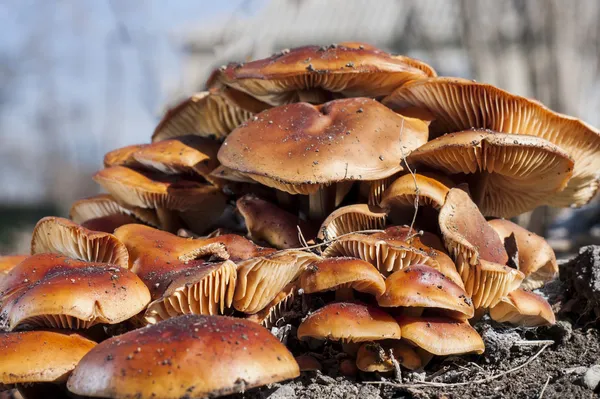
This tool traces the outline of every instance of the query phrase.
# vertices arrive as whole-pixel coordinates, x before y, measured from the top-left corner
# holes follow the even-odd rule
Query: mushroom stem
[[[417,317],[421,316],[424,310],[423,307],[406,307],[402,309],[402,315],[407,316],[413,317]]]
[[[322,221],[335,209],[336,191],[336,184],[331,184],[331,185],[322,187],[316,192],[309,195],[309,220]]]
[[[156,210],[157,216],[159,220],[161,228],[162,229],[169,232],[176,233],[179,228],[183,227],[176,212],[170,210],[162,207],[157,207]]]
[[[416,347],[415,350],[417,354],[421,360],[421,368],[423,368],[431,361],[434,356],[435,355],[419,347]]]
[[[354,296],[352,288],[348,287],[341,287],[335,290],[335,300],[338,301],[342,302],[346,301],[350,301],[354,299]]]
[[[482,202],[484,198],[487,188],[488,183],[490,180],[490,173],[486,172],[482,172],[479,174],[474,174],[473,176],[474,178],[469,180],[469,187],[471,190],[471,194],[473,201],[479,206]]]
[[[361,345],[360,343],[350,342],[343,342],[342,345],[342,350],[348,355],[352,357],[356,357],[359,349]]]
[[[294,209],[294,205],[295,199],[293,195],[289,193],[280,190],[276,190],[276,198],[278,203],[281,207],[281,208],[286,210],[291,211]]]

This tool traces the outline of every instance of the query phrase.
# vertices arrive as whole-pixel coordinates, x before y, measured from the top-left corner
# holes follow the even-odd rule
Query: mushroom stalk
[[[336,184],[331,184],[331,185],[322,187],[317,191],[309,195],[309,220],[322,221],[335,209],[336,191]]]
[[[157,207],[156,210],[157,216],[159,220],[161,228],[166,231],[174,233],[180,228],[182,227],[181,223],[178,216],[175,212],[165,208],[161,207]]]
[[[354,299],[354,296],[353,291],[351,287],[341,287],[335,290],[335,300],[343,302],[344,301],[350,301]]]

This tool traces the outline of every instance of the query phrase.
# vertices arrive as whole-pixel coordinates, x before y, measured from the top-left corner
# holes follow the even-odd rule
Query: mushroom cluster
[[[554,252],[544,239],[507,220],[541,205],[578,206],[587,203],[599,188],[600,133],[579,120],[551,111],[539,103],[474,81],[440,77],[425,63],[357,42],[283,50],[270,58],[220,67],[207,81],[207,91],[194,95],[168,111],[154,132],[151,142],[109,151],[94,178],[108,193],[74,202],[68,219],[50,216],[39,221],[33,232],[30,255],[0,257],[0,390],[16,387],[27,398],[48,390],[102,398],[167,398],[220,396],[295,377],[324,366],[310,354],[326,342],[341,351],[339,369],[344,374],[393,372],[399,367],[419,370],[434,357],[484,352],[484,342],[471,324],[486,314],[494,321],[529,327],[555,323],[551,306],[535,291],[558,273]]]

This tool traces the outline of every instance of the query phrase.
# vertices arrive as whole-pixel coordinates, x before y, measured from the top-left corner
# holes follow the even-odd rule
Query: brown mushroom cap
[[[54,254],[39,254],[30,257],[11,270],[7,276],[0,283],[0,327],[10,331],[22,325],[29,326],[39,325],[60,328],[88,328],[98,323],[115,324],[130,318],[144,309],[150,300],[149,291],[140,279],[133,273],[113,264],[85,262]]]
[[[435,268],[438,262],[433,261],[426,252],[410,245],[404,238],[398,237],[388,237],[388,235],[375,233],[369,235],[356,233],[344,236],[338,239],[323,251],[323,256],[328,257],[336,257],[338,256],[359,258],[372,264],[385,276],[414,264],[425,264],[430,265]]]
[[[394,365],[390,356],[390,351],[392,351],[394,358],[403,366],[410,370],[418,369],[422,365],[420,357],[418,356],[413,347],[401,340],[385,340],[374,343],[367,342],[361,345],[357,353],[356,362],[358,369],[365,372],[389,372],[394,370]]]
[[[249,259],[238,263],[237,276],[237,283],[233,305],[238,311],[250,314],[256,313],[265,308],[286,286],[300,275],[308,264],[321,258],[313,253],[297,250],[284,250],[267,255]]]
[[[526,276],[521,286],[526,289],[535,289],[540,287],[546,282],[551,280],[558,272],[558,267],[555,254],[551,246],[547,243],[543,237],[539,236],[508,220],[496,219],[488,222],[490,225],[498,234],[503,241],[513,234],[517,244],[518,250],[518,262],[519,270]]]
[[[136,168],[141,166],[137,160],[133,156],[137,151],[147,146],[149,144],[136,144],[123,147],[110,151],[105,154],[103,163],[105,168],[108,168],[114,166],[122,166]]]
[[[498,235],[485,219],[467,193],[457,188],[453,188],[449,192],[439,214],[439,224],[446,247],[455,260],[457,269],[461,276],[465,286],[472,287],[471,267],[476,266],[480,259],[504,265],[508,262],[508,256],[503,244]],[[467,291],[470,296],[473,292],[467,287]]]
[[[544,298],[537,294],[520,289],[517,289],[511,292],[496,305],[490,309],[490,315],[493,320],[522,326],[531,327],[554,324],[556,321],[555,316],[550,305]]]
[[[217,77],[221,83],[246,92],[272,105],[279,105],[314,97],[317,101],[327,98],[327,92],[333,92],[345,97],[376,97],[389,94],[396,88],[411,80],[435,76],[435,71],[430,67],[424,68],[421,62],[405,57],[392,56],[372,46],[364,47],[353,43],[348,45],[334,45],[325,47],[307,46],[279,52],[271,57],[242,64],[231,64],[219,73]]]
[[[409,307],[438,308],[448,312],[450,317],[461,319],[473,318],[474,312],[473,304],[463,289],[447,278],[443,274],[428,266],[422,265],[413,265],[390,275],[385,282],[386,288],[385,293],[376,300],[381,307]]]
[[[44,217],[36,225],[33,232],[31,244],[31,251],[32,255],[44,253],[54,253],[64,255],[68,257],[85,261],[115,264],[128,269],[129,259],[127,248],[113,235],[108,233],[90,230],[67,219],[56,217]]]
[[[181,178],[177,176],[168,176],[137,171],[123,166],[114,166],[97,172],[93,177],[95,181],[112,194],[117,201],[141,208],[165,208],[171,210],[186,211],[200,208],[207,200],[215,196],[223,196],[216,187]]]
[[[447,174],[462,174],[473,175],[469,178],[469,185],[475,201],[485,216],[512,217],[544,204],[556,193],[564,189],[572,175],[574,163],[572,158],[564,151],[550,142],[538,137],[497,133],[480,130],[470,130],[445,135],[430,141],[411,153],[408,158],[409,162],[421,164],[440,170]]]
[[[314,357],[306,354],[295,357],[295,359],[299,366],[300,372],[311,371],[317,371],[322,369],[321,363]]]
[[[333,240],[341,235],[353,232],[366,230],[381,229],[385,226],[387,215],[383,210],[375,206],[364,204],[355,204],[339,208],[330,214],[323,222],[316,237],[323,240]]]
[[[344,288],[351,288],[358,291],[370,294],[377,297],[384,293],[386,286],[385,280],[376,268],[368,262],[355,258],[335,257],[333,258],[327,258],[310,264],[300,276],[300,286],[307,294]]]
[[[401,330],[396,321],[384,311],[378,308],[357,303],[338,302],[329,304],[309,315],[298,327],[298,338],[310,337],[320,339],[340,340],[344,342],[358,342],[387,339],[401,339]]]
[[[433,114],[434,120],[430,128],[434,137],[444,133],[473,128],[489,129],[500,132],[535,136],[549,141],[564,150],[576,162],[572,178],[565,189],[549,198],[550,205],[556,206],[583,205],[593,197],[598,188],[597,172],[600,168],[600,134],[597,130],[575,118],[553,112],[537,101],[514,95],[490,85],[463,79],[449,78],[437,78],[412,82],[400,88],[384,100],[384,104],[399,112],[413,116],[412,110],[424,110]]]
[[[206,137],[212,137],[219,139],[226,137],[232,130],[255,114],[270,106],[240,91],[230,88],[224,87],[219,89],[215,88],[205,92],[197,93],[168,110],[152,135],[152,141],[154,142],[191,134]]]
[[[5,256],[0,256],[0,281],[7,274],[17,265],[21,262],[28,258],[31,255],[9,255]]]
[[[457,354],[475,353],[480,354],[484,352],[485,347],[482,339],[474,328],[466,321],[460,321],[451,318],[435,317],[418,317],[402,316],[397,319],[403,334],[404,339],[432,354],[442,356]]]
[[[380,206],[384,208],[400,207],[398,208],[414,207],[414,204],[418,189],[419,206],[430,206],[438,211],[444,203],[446,196],[449,190],[453,185],[448,179],[430,174],[421,174],[415,173],[414,175],[408,174],[399,177],[383,192]]]
[[[83,225],[85,222],[115,215],[129,215],[146,224],[156,227],[158,227],[160,223],[154,210],[128,206],[118,203],[110,194],[102,194],[79,200],[72,204],[68,217],[76,223]]]
[[[403,118],[374,100],[363,98],[353,98],[333,101],[319,106],[302,103],[292,104],[267,110],[239,127],[228,136],[218,155],[219,161],[225,166],[248,175],[263,184],[294,194],[312,194],[324,185],[342,181],[371,180],[386,177],[402,169],[399,160],[427,141],[427,125],[420,120]]]
[[[69,378],[67,386],[70,391],[79,395],[112,398],[154,397],[166,399],[178,399],[184,397],[214,397],[243,391],[247,389],[297,377],[299,373],[298,365],[287,348],[265,329],[259,325],[242,319],[218,316],[187,315],[167,320],[146,328],[140,329],[106,340],[94,348],[82,359]]]
[[[271,246],[280,249],[298,248],[302,246],[299,237],[298,227],[300,228],[306,239],[310,239],[314,237],[312,230],[308,224],[301,220],[297,216],[282,209],[277,206],[259,198],[252,194],[248,194],[238,199],[236,203],[237,209],[244,218],[249,237],[256,241],[265,241]]]
[[[96,343],[77,334],[66,332],[36,331],[28,331],[25,332],[0,333],[0,388],[14,384],[49,382],[60,382],[65,381],[82,357],[94,347]]]

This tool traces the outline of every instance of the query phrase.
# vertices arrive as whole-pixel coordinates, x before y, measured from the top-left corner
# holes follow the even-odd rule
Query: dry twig
[[[546,381],[538,397],[538,399],[542,399],[545,391],[550,381],[551,377],[549,376],[548,376]]]
[[[407,236],[407,240],[412,239],[411,234],[415,224],[419,206],[419,195],[420,191],[417,182],[415,174],[410,167],[407,161],[402,148],[401,138],[400,140],[400,149],[402,160],[413,179],[415,186],[415,193],[414,208],[415,208],[412,220],[409,229]],[[399,135],[400,139],[403,132],[404,126],[404,118],[402,121],[400,134]]]

